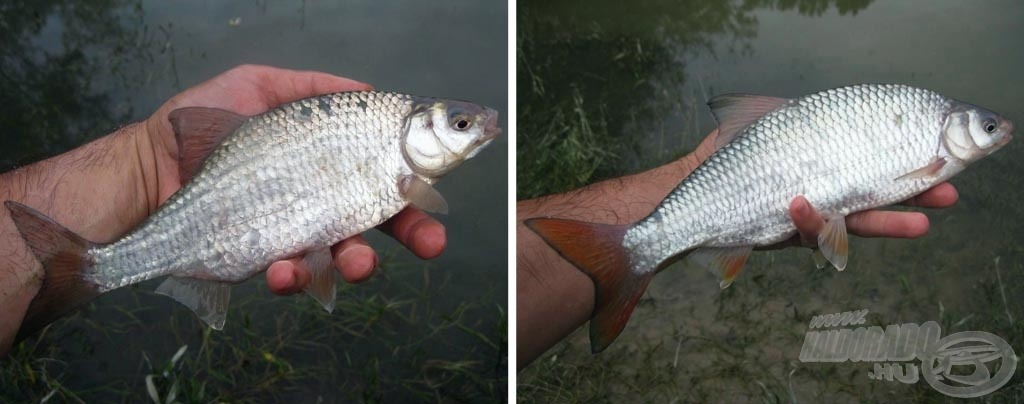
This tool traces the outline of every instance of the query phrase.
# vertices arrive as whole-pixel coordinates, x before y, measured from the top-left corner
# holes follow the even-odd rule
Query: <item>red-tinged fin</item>
[[[720,278],[720,289],[726,289],[737,278],[743,268],[753,249],[753,246],[739,246],[737,247],[707,247],[698,249],[691,253],[690,258],[694,262],[706,268]]]
[[[842,271],[846,268],[848,260],[848,248],[847,231],[845,223],[845,216],[834,215],[825,218],[825,224],[818,237],[819,248],[822,254],[838,271]]]
[[[44,268],[44,278],[39,291],[30,304],[17,336],[16,340],[20,341],[77,307],[91,300],[103,292],[100,287],[83,276],[93,265],[87,254],[88,250],[95,245],[62,226],[34,209],[13,201],[6,201],[5,205],[13,221],[27,244]]]
[[[717,136],[715,140],[715,151],[730,142],[744,129],[765,115],[790,101],[789,99],[746,94],[724,94],[712,98],[708,103],[719,126]]]
[[[201,168],[203,164],[216,147],[220,145],[226,137],[237,130],[249,117],[217,108],[187,107],[172,111],[168,117],[174,131],[178,149],[179,163],[179,173],[182,183],[188,182]]]
[[[628,252],[621,244],[628,225],[607,225],[560,219],[548,219],[538,218],[526,220],[525,224],[540,236],[566,259],[591,278],[595,284],[596,300],[590,326],[591,352],[601,352],[611,344],[624,328],[633,310],[656,271],[652,269],[647,271],[630,268]]]

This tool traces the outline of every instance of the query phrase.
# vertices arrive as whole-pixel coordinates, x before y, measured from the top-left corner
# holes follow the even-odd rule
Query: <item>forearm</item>
[[[0,175],[0,202],[8,200],[18,201],[40,211],[64,226],[88,239],[99,242],[108,241],[129,230],[154,209],[159,187],[153,150],[142,124],[131,124],[112,134],[60,155]],[[24,244],[6,209],[2,207],[0,215],[0,307],[4,308],[0,313],[0,352],[7,351],[28,304],[38,288],[41,277],[39,264]]]
[[[537,235],[523,224],[523,220],[535,217],[554,217],[600,223],[619,224],[631,223],[648,215],[657,205],[699,161],[691,155],[679,160],[642,173],[600,182],[571,192],[519,202],[517,206],[517,363],[521,369],[588,320],[593,310],[594,288],[590,279],[551,248]]]

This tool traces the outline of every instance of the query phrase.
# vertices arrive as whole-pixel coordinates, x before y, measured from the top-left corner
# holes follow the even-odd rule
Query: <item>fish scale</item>
[[[394,185],[398,177],[413,172],[404,164],[399,143],[404,117],[411,109],[413,98],[361,93],[343,93],[293,103],[251,120],[225,141],[193,183],[167,201],[167,206],[122,240],[94,252],[96,273],[109,280],[112,288],[171,273],[234,282],[244,280],[273,262],[313,247],[329,245],[373,227],[399,211],[406,203]],[[167,233],[174,234],[172,242],[159,244],[167,250],[162,260],[152,260],[150,251],[136,247],[140,243],[151,244],[154,238],[164,238]],[[385,109],[387,113],[368,117],[355,113],[358,100]],[[349,176],[366,159],[383,168],[360,176]],[[335,119],[311,119],[313,112],[323,112]],[[326,101],[330,108],[324,112],[320,101]],[[348,128],[344,136],[338,136],[342,127]],[[340,223],[340,226],[324,226],[323,223]],[[304,179],[301,173],[315,173]],[[178,223],[170,229],[165,223]],[[345,218],[366,218],[359,221]]]
[[[436,180],[479,152],[499,134],[496,110],[465,102],[367,91],[331,94],[295,101],[250,118],[209,108],[184,108],[170,112],[169,118],[176,132],[181,180],[186,183],[152,215],[118,241],[103,246],[83,239],[31,208],[12,201],[5,202],[16,225],[45,270],[43,285],[28,309],[19,339],[44,326],[69,310],[106,291],[171,274],[157,290],[185,304],[213,328],[223,327],[230,293],[227,284],[244,281],[282,259],[303,256],[313,280],[306,290],[330,311],[333,306],[336,277],[328,247],[377,226],[412,204],[424,210],[446,213],[447,203],[432,186]]]
[[[906,200],[952,177],[971,163],[1001,148],[1011,139],[1012,123],[985,109],[942,96],[932,91],[901,85],[858,85],[828,90],[795,99],[786,99],[738,94],[717,97],[709,103],[719,123],[714,152],[686,178],[645,218],[633,224],[609,225],[552,218],[531,218],[524,222],[573,265],[587,274],[596,284],[596,301],[590,329],[593,352],[602,351],[618,336],[654,274],[685,255],[719,275],[724,289],[736,278],[754,247],[769,246],[789,239],[797,233],[789,213],[790,203],[802,195],[826,221],[817,239],[821,254],[839,270],[846,269],[848,248],[845,221],[846,215]]]
[[[891,85],[838,88],[797,100],[769,114],[740,133],[734,141],[722,147],[681,183],[649,217],[627,231],[623,245],[634,251],[640,267],[655,268],[650,264],[663,261],[679,251],[696,247],[732,247],[742,245],[768,245],[790,238],[796,231],[788,215],[788,206],[793,197],[803,194],[822,215],[844,214],[899,202],[946,179],[897,181],[898,177],[926,165],[935,155],[939,139],[935,136],[942,124],[942,116],[950,107],[949,100],[933,92],[904,86]],[[877,119],[877,115],[894,116],[904,110],[915,111],[905,129],[890,119]]]

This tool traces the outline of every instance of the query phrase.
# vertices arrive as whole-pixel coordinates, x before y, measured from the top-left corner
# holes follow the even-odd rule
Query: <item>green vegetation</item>
[[[1000,336],[1015,348],[1024,344],[1024,323],[1019,299],[1004,301],[999,289],[1007,296],[1024,296],[1024,283],[1006,283],[1007,275],[1019,279],[1024,267],[1018,258],[1012,266],[1000,258],[1001,284],[995,274],[996,261],[986,268],[955,268],[943,263],[946,258],[966,261],[965,252],[923,260],[919,270],[904,274],[908,282],[892,281],[893,273],[878,259],[868,257],[896,242],[910,248],[909,242],[872,240],[854,244],[858,265],[841,274],[830,268],[818,271],[804,252],[786,251],[755,254],[738,281],[720,293],[712,277],[697,268],[680,265],[662,273],[639,305],[623,335],[605,352],[591,356],[585,327],[518,374],[520,402],[818,402],[823,400],[892,402],[897,401],[928,402],[949,399],[922,380],[912,384],[867,379],[872,363],[802,363],[798,358],[811,317],[843,310],[869,309],[866,326],[938,321],[944,336],[961,331],[981,330]],[[1007,385],[984,398],[991,402],[1015,402],[1024,398],[1024,378],[1018,371]],[[854,278],[848,271],[859,270]],[[938,284],[941,288],[920,286]]]
[[[723,292],[707,272],[681,263],[658,274],[620,338],[604,352],[592,356],[585,326],[518,373],[518,399],[522,402],[929,402],[950,400],[922,380],[915,384],[869,380],[870,363],[803,363],[797,359],[812,316],[868,308],[868,326],[939,321],[943,336],[962,331],[984,331],[1000,336],[1019,352],[1024,351],[1024,280],[1024,250],[1016,242],[1024,233],[1024,223],[1006,218],[1024,218],[1024,206],[1018,202],[1024,176],[1005,174],[1021,172],[1021,162],[1006,150],[971,169],[961,181],[954,180],[962,197],[955,208],[928,213],[936,230],[921,240],[852,239],[850,266],[844,273],[816,269],[807,253],[798,249],[755,253],[735,283]],[[758,34],[754,9],[765,8],[817,16],[832,9],[849,16],[866,8],[871,1],[815,1],[664,2],[655,0],[637,4],[599,1],[584,7],[540,1],[518,3],[518,199],[526,199],[657,166],[690,150],[703,136],[692,119],[704,118],[702,72],[686,72],[689,55],[721,52],[710,44],[745,53],[745,40]],[[1007,385],[982,399],[991,402],[1024,401],[1024,373],[1019,369]],[[666,131],[664,121],[683,121]]]
[[[517,199],[522,200],[573,189],[600,180],[650,168],[676,158],[696,146],[704,134],[695,122],[709,118],[705,104],[709,95],[701,82],[702,72],[685,73],[686,57],[701,52],[717,52],[711,48],[712,37],[728,37],[730,51],[746,51],[744,41],[756,35],[757,21],[752,12],[759,8],[795,10],[808,15],[820,15],[833,6],[842,14],[856,14],[873,0],[817,0],[677,1],[657,0],[634,3],[600,1],[581,8],[574,3],[521,1],[517,15],[517,115]],[[673,117],[670,123],[686,129],[665,128],[666,117]],[[681,92],[684,81],[696,90]]]
[[[0,3],[0,91],[0,102],[6,109],[0,116],[0,167],[0,172],[62,152],[124,125],[132,115],[131,107],[111,95],[119,90],[144,86],[161,77],[174,63],[174,50],[168,39],[171,33],[166,26],[151,27],[145,24],[140,0],[106,0],[83,2],[60,0],[29,1],[19,0]],[[57,34],[60,40],[40,43],[39,37]],[[145,70],[135,66],[146,64]]]
[[[328,314],[310,298],[271,296],[261,277],[234,287],[228,320],[223,333],[206,329],[186,308],[152,292],[159,280],[113,292],[16,346],[8,357],[0,358],[0,402],[255,402],[504,401],[507,389],[506,287],[503,274],[498,283],[490,274],[501,268],[478,269],[492,261],[447,252],[448,262],[463,263],[438,269],[396,249],[381,260],[380,272],[368,284],[341,287],[333,314]],[[231,41],[213,41],[209,47],[174,46],[221,35],[237,35],[217,13],[205,13],[196,25],[222,30],[193,32],[162,19],[190,6],[125,0],[72,1],[68,0],[15,0],[0,3],[0,100],[6,108],[0,119],[0,172],[70,149],[144,115],[182,88],[178,69],[193,81],[241,62]],[[311,43],[280,53],[260,47],[258,61],[296,68],[339,69],[347,64],[303,65],[293,52],[321,48]],[[254,9],[283,32],[289,30],[288,19],[277,19],[265,2],[220,5],[219,12],[244,13]],[[281,5],[296,23],[304,24],[305,2]],[[482,222],[473,222],[473,229],[500,235]]]
[[[69,402],[261,402],[295,400],[299,402],[406,401],[411,400],[502,401],[506,395],[507,321],[504,309],[494,304],[504,292],[498,287],[473,294],[478,300],[451,304],[435,297],[455,293],[450,271],[434,271],[419,264],[403,265],[392,257],[384,257],[379,275],[364,285],[342,287],[334,313],[327,314],[314,300],[302,297],[273,297],[262,280],[236,286],[226,328],[220,332],[205,328],[185,307],[167,303],[167,298],[153,294],[150,286],[134,287],[84,311],[53,324],[40,335],[19,343],[0,368],[0,402],[52,401]],[[117,305],[117,299],[135,300]]]

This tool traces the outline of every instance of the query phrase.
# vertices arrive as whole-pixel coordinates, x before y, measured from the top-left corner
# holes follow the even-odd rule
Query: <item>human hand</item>
[[[850,214],[846,218],[846,228],[852,234],[864,237],[916,238],[926,234],[930,226],[928,218],[925,214],[918,212],[892,211],[874,209]],[[797,196],[790,202],[789,213],[798,231],[798,236],[765,248],[774,249],[796,246],[816,247],[819,234],[824,227],[825,221],[804,196]],[[929,208],[944,208],[952,206],[958,199],[958,193],[953,185],[944,182],[900,204],[902,205]],[[714,140],[717,136],[716,130],[704,139],[695,151],[674,163],[679,166],[677,184],[713,153]]]
[[[156,169],[155,186],[146,190],[150,213],[182,186],[178,166],[178,152],[173,130],[167,115],[175,109],[186,107],[200,107],[219,108],[245,115],[256,115],[282,104],[317,95],[336,92],[371,90],[371,85],[319,72],[289,70],[264,66],[244,65],[234,68],[171,98],[146,120],[145,125],[153,151]],[[445,247],[446,239],[444,225],[411,206],[378,227],[404,245],[420,258],[427,259],[438,256]],[[376,253],[361,236],[354,236],[331,247],[333,263],[347,282],[359,282],[371,277],[377,262]],[[285,295],[299,292],[311,281],[311,273],[299,257],[272,263],[267,272],[268,287],[275,294]]]
[[[536,234],[523,224],[523,219],[535,217],[556,217],[596,223],[629,224],[644,218],[686,177],[712,154],[717,133],[712,131],[693,152],[672,162],[644,172],[600,182],[570,192],[517,202],[517,305],[518,365],[522,368],[578,327],[589,320],[594,310],[595,289],[591,280],[551,248]],[[847,216],[847,231],[865,237],[890,237],[909,238],[922,236],[928,229],[928,219],[923,213],[871,210]],[[790,214],[800,234],[791,239],[767,248],[779,248],[804,245],[810,247],[816,245],[818,234],[824,226],[824,220],[802,196],[798,196],[791,203]],[[905,205],[936,208],[947,207],[956,202],[957,194],[953,186],[943,183],[907,201]]]

